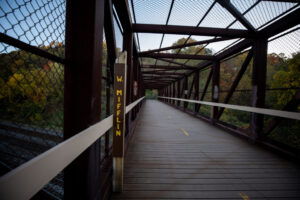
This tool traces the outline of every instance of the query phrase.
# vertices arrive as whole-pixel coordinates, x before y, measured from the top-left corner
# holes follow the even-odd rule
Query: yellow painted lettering
[[[116,90],[116,95],[118,96],[122,96],[122,90]]]
[[[120,76],[117,76],[117,82],[123,82],[122,76],[118,77]]]
[[[121,105],[121,103],[117,103],[117,109],[120,109]]]
[[[119,116],[121,112],[121,110],[117,110],[117,116]]]
[[[117,124],[118,123],[122,123],[121,122],[119,118],[118,116],[116,119]]]
[[[116,130],[116,136],[121,136],[121,130]]]

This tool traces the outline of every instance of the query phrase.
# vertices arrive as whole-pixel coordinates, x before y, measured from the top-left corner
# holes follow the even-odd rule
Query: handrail
[[[228,104],[218,103],[202,101],[185,99],[168,97],[158,96],[158,98],[169,99],[176,100],[193,103],[202,104],[212,106],[227,108],[237,110],[255,113],[280,117],[292,119],[300,120],[300,113],[296,112],[283,111],[271,109],[261,108],[245,106],[234,105]]]
[[[53,178],[98,139],[106,133],[113,126],[113,115],[112,115],[94,125],[91,126],[70,138],[36,157],[32,159],[6,174],[0,178],[0,196],[2,200],[14,200],[29,199],[40,190]],[[126,107],[126,113],[127,113],[146,97],[142,97]]]

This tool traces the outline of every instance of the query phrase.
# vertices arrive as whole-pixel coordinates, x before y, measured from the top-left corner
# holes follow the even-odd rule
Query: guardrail
[[[14,200],[29,199],[40,190],[53,178],[98,139],[106,133],[113,125],[113,115],[112,115],[82,131],[74,136],[43,153],[6,174],[0,178],[0,196],[2,200]],[[145,96],[126,106],[126,114],[145,98]]]
[[[255,107],[243,106],[227,104],[210,102],[194,100],[185,99],[168,97],[159,96],[158,98],[175,100],[180,101],[192,103],[207,105],[212,106],[227,108],[237,110],[255,113],[280,117],[291,119],[293,119],[300,120],[300,113],[296,112],[284,111],[271,109],[259,108]]]

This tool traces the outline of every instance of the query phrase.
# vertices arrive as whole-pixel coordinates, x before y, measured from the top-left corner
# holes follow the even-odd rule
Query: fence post
[[[124,151],[125,129],[125,120],[126,98],[126,83],[127,79],[126,75],[127,71],[127,62],[126,64],[127,54],[125,50],[119,57],[117,62],[114,67],[114,96],[113,119],[113,192],[122,192],[123,188],[123,161]]]

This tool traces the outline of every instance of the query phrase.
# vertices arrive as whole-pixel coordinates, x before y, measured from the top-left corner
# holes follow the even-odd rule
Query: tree
[[[292,58],[286,60],[282,68],[273,75],[273,79],[271,83],[271,87],[274,88],[300,88],[300,52],[293,54]],[[296,93],[296,90],[292,89],[290,90],[286,90],[282,91],[280,90],[276,91],[277,102],[278,106],[282,107],[288,103]]]

